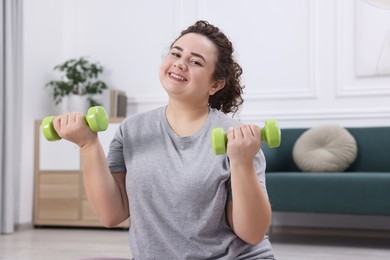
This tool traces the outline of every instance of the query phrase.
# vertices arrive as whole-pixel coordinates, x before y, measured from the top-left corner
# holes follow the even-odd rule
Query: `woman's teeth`
[[[174,78],[178,79],[182,81],[183,81],[187,80],[183,77],[179,75],[172,73],[169,75]]]

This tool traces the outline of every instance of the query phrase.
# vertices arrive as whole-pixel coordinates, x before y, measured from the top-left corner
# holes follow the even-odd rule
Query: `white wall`
[[[24,88],[22,121],[25,127],[22,136],[23,148],[21,159],[22,166],[17,219],[18,223],[27,223],[32,221],[34,120],[59,111],[52,105],[50,94],[44,86],[54,75],[52,68],[69,57],[89,56],[93,61],[99,61],[105,68],[104,80],[113,88],[125,90],[129,98],[128,111],[137,112],[163,105],[167,98],[158,81],[158,67],[167,48],[180,31],[198,19],[205,19],[219,26],[231,39],[237,52],[237,57],[244,70],[243,79],[245,86],[245,104],[238,117],[245,121],[260,123],[269,118],[278,119],[281,127],[307,127],[329,122],[350,126],[390,125],[390,77],[355,77],[355,25],[356,1],[286,0],[263,1],[253,0],[242,1],[232,0],[145,0],[139,1],[117,0],[36,0],[24,2],[24,49],[23,84]]]
[[[35,119],[43,118],[46,115],[55,112],[51,99],[44,86],[46,82],[50,80],[51,71],[53,67],[58,61],[62,59],[63,39],[63,6],[62,1],[40,0],[38,1],[24,1],[23,32],[23,96],[20,103],[23,112],[21,116],[23,126],[21,139],[22,147],[22,152],[20,156],[21,168],[21,172],[19,178],[19,188],[16,195],[19,200],[17,204],[16,223],[28,223],[32,222],[33,198],[34,164],[34,123]]]

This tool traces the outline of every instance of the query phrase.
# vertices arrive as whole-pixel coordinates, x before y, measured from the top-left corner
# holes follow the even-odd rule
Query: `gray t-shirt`
[[[129,237],[131,251],[135,260],[159,259],[163,260],[190,259],[274,259],[271,246],[266,236],[260,244],[253,246],[246,243],[236,236],[228,224],[225,212],[226,200],[231,199],[230,188],[230,169],[227,155],[214,155],[210,142],[211,129],[215,127],[222,127],[226,129],[241,123],[212,108],[207,120],[203,126],[196,134],[186,137],[179,137],[170,127],[165,114],[165,106],[151,111],[130,116],[122,122],[110,146],[108,161],[111,172],[126,172],[126,188],[129,201],[131,226],[129,230]],[[254,160],[259,180],[265,189],[265,159],[261,149]]]

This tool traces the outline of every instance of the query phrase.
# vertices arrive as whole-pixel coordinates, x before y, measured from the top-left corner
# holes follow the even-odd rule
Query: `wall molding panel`
[[[260,92],[251,93],[251,92],[246,93],[244,97],[246,101],[250,101],[254,102],[264,100],[276,100],[297,99],[318,99],[318,97],[317,92],[313,90],[311,91],[305,91],[299,90],[297,89],[296,91],[290,90],[291,91],[280,90],[276,90],[267,92],[265,91],[260,93]],[[245,92],[245,88],[244,91]]]
[[[317,5],[316,1],[306,0],[306,5],[308,6],[306,30],[307,30],[307,37],[309,49],[308,47],[307,52],[308,56],[307,63],[307,74],[308,84],[297,87],[291,88],[282,87],[270,88],[260,88],[259,90],[247,93],[246,99],[251,100],[265,100],[270,99],[274,100],[291,98],[292,99],[318,99],[318,88],[317,55],[318,51],[317,44],[317,36],[316,32],[318,29],[318,23],[317,18],[318,14],[317,9]]]
[[[304,110],[294,111],[288,110],[284,110],[276,112],[272,111],[255,112],[251,113],[245,112],[239,114],[240,121],[249,122],[256,122],[269,119],[271,118],[283,121],[293,121],[297,120],[314,121],[322,120],[327,121],[339,120],[360,119],[389,119],[390,117],[390,108],[380,108],[378,109],[371,109],[353,110],[349,109],[337,110],[309,110],[311,111]],[[390,121],[389,122],[386,124],[390,125]]]
[[[389,76],[382,76],[360,77],[356,75],[356,33],[356,23],[357,1],[336,1],[335,9],[336,17],[335,29],[336,35],[336,64],[335,68],[336,82],[336,97],[339,98],[358,97],[377,96],[390,95]]]

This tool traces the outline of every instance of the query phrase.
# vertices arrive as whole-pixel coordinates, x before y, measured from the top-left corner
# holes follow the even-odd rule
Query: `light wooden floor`
[[[0,260],[74,260],[91,257],[106,257],[131,258],[131,253],[128,247],[128,234],[126,230],[85,229],[54,228],[42,228],[38,229],[27,229],[16,232],[10,235],[0,235]],[[368,233],[361,235],[336,232],[322,231],[309,232],[300,230],[276,230],[271,233],[270,238],[277,260],[302,260],[306,259],[323,260],[357,260],[362,259],[369,260],[390,259],[390,235],[379,236],[376,234],[373,236]]]
[[[390,259],[390,232],[348,230],[289,228],[280,228],[273,231],[270,235],[270,239],[273,246],[277,260],[300,260],[304,259],[321,260],[380,260]]]

